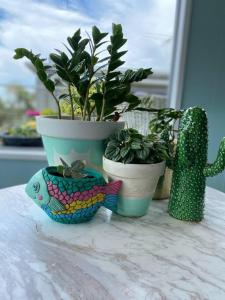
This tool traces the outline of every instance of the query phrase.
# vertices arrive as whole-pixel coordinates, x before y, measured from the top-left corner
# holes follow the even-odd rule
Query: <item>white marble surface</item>
[[[124,218],[116,215],[111,215],[109,211],[101,209],[90,223],[78,225],[64,225],[53,222],[29,199],[25,196],[24,186],[0,190],[0,300],[34,300],[77,299],[98,300],[105,299],[109,300],[138,299],[169,299],[173,300],[200,299],[225,300],[225,194],[211,189],[207,189],[207,194],[205,219],[199,224],[193,224],[182,222],[172,218],[166,213],[167,207],[167,201],[153,202],[148,215],[137,219]]]

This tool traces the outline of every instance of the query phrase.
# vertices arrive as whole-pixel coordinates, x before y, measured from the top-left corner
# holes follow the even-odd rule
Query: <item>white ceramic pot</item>
[[[110,136],[113,133],[123,128],[125,123],[123,122],[98,122],[75,120],[71,120],[67,118],[60,119],[60,120],[55,117],[44,116],[39,116],[36,118],[37,126],[37,131],[41,134],[49,165],[57,165],[61,163],[59,157],[63,158],[66,162],[70,163],[73,161],[78,159],[87,161],[99,166],[102,166],[102,156],[104,152],[104,140]]]
[[[145,215],[147,211],[155,191],[159,178],[163,175],[165,167],[165,162],[162,162],[154,164],[124,164],[119,162],[115,162],[104,157],[103,158],[103,168],[106,173],[110,179],[123,181],[122,188],[119,195],[119,199],[117,213],[124,216],[132,216],[136,217]]]

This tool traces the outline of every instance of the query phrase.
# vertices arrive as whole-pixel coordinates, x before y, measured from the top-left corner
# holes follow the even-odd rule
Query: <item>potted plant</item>
[[[44,146],[46,150],[49,164],[53,165],[58,163],[60,156],[64,157],[67,161],[71,162],[76,159],[84,159],[100,166],[102,162],[102,155],[104,151],[103,142],[110,134],[124,127],[124,122],[117,122],[120,116],[116,108],[123,103],[127,103],[127,111],[134,109],[142,102],[136,96],[131,93],[131,82],[140,81],[148,77],[152,73],[151,68],[144,69],[142,68],[135,71],[129,69],[122,73],[118,68],[122,66],[125,61],[121,60],[127,51],[121,49],[125,44],[127,40],[123,36],[122,26],[119,24],[112,24],[112,33],[109,41],[105,39],[108,33],[102,32],[95,26],[93,26],[91,37],[88,33],[86,38],[82,38],[80,28],[75,32],[73,36],[67,38],[66,51],[57,50],[49,55],[50,63],[47,64],[45,60],[31,51],[23,48],[16,48],[14,58],[19,59],[26,57],[33,64],[38,76],[55,101],[58,112],[58,116],[52,117],[37,117],[37,127],[38,131],[42,136]],[[65,100],[69,102],[71,107],[71,117],[65,116],[61,112],[61,100]],[[76,116],[74,112],[79,108],[80,112],[80,116]],[[60,92],[59,86],[63,87]]]
[[[4,146],[14,146],[33,147],[39,147],[43,146],[41,137],[40,136],[37,132],[35,127],[35,123],[31,121],[20,126],[8,128],[8,130],[1,135],[1,138]]]
[[[164,172],[165,164],[165,160],[168,156],[167,150],[165,142],[159,140],[156,135],[143,136],[134,129],[123,129],[111,136],[108,140],[104,158],[103,159],[103,168],[109,177],[115,180],[122,180],[123,183],[119,198],[117,213],[126,216],[134,216],[136,217],[145,215],[148,209],[152,197],[155,191],[159,178]]]
[[[61,165],[57,166],[50,166],[39,171],[31,178],[26,187],[26,192],[31,199],[52,219],[57,222],[71,224],[89,221],[96,213],[101,206],[103,206],[113,211],[117,209],[118,195],[122,182],[121,181],[117,181],[106,183],[101,173],[93,169],[87,168],[84,162],[78,160],[69,165],[60,157]]]
[[[172,108],[163,108],[155,111],[154,114],[154,118],[150,121],[149,126],[150,134],[156,134],[159,138],[165,142],[167,146],[167,150],[169,157],[167,160],[167,166],[165,169],[165,173],[160,177],[153,199],[157,200],[164,199],[168,199],[170,194],[170,190],[172,181],[172,170],[169,168],[172,160],[175,156],[177,127],[177,123],[182,116],[183,112],[182,110],[176,110]]]

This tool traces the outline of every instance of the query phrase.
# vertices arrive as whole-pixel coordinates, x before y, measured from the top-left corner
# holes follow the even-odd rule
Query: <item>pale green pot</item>
[[[36,118],[37,126],[37,131],[41,134],[44,146],[47,156],[48,164],[52,166],[61,164],[60,158],[62,158],[69,164],[76,160],[85,160],[98,166],[102,166],[102,157],[105,149],[104,140],[109,137],[113,133],[124,127],[124,122],[97,122],[76,120],[72,120],[65,118],[59,120],[55,117],[48,117],[39,116]]]
[[[139,217],[144,215],[147,213],[158,182],[159,178],[163,175],[165,167],[165,162],[161,162],[156,164],[126,164],[115,162],[103,157],[103,168],[106,173],[111,180],[122,180],[122,187],[119,194],[119,200],[118,204],[117,213],[123,216],[134,217]]]

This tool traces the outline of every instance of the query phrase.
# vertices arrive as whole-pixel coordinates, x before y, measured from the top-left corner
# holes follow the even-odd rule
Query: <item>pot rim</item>
[[[85,119],[85,121],[77,117],[74,118],[76,119],[71,119],[69,116],[65,115],[64,114],[60,120],[57,115],[38,115],[40,116],[35,116],[36,120],[45,119],[59,122],[72,122],[76,124],[78,123],[87,124],[99,124],[103,125],[108,124],[125,124],[125,121],[105,121],[97,121],[93,120],[87,121]]]
[[[116,162],[108,159],[104,156],[103,157],[103,168],[106,173],[117,176],[117,177],[126,178],[144,178],[148,176],[149,172],[153,172],[154,173],[159,174],[159,176],[163,175],[165,167],[165,161],[162,161],[158,163],[148,164],[125,164],[120,162]]]
[[[165,161],[164,160],[157,163],[150,163],[134,164],[135,163],[129,164],[131,163],[127,164],[121,162],[117,162],[107,158],[103,155],[103,159],[111,162],[115,164],[126,166],[129,165],[134,167],[139,166],[146,166],[159,165],[163,163],[165,163]]]
[[[107,138],[116,131],[120,130],[120,129],[124,128],[125,122],[116,122],[104,121],[100,122],[94,121],[88,121],[65,119],[56,119],[56,117],[50,116],[37,116],[36,119],[37,128],[37,132],[43,136],[66,139],[89,140],[103,140]]]
[[[58,175],[52,173],[52,171],[57,171],[57,166],[49,166],[44,169],[48,174],[50,176],[58,178],[61,180],[71,182],[77,182],[84,181],[95,182],[97,180],[102,178],[102,174],[99,172],[93,169],[89,168],[85,168],[86,172],[94,177],[92,178],[88,177],[78,178],[65,177]]]

